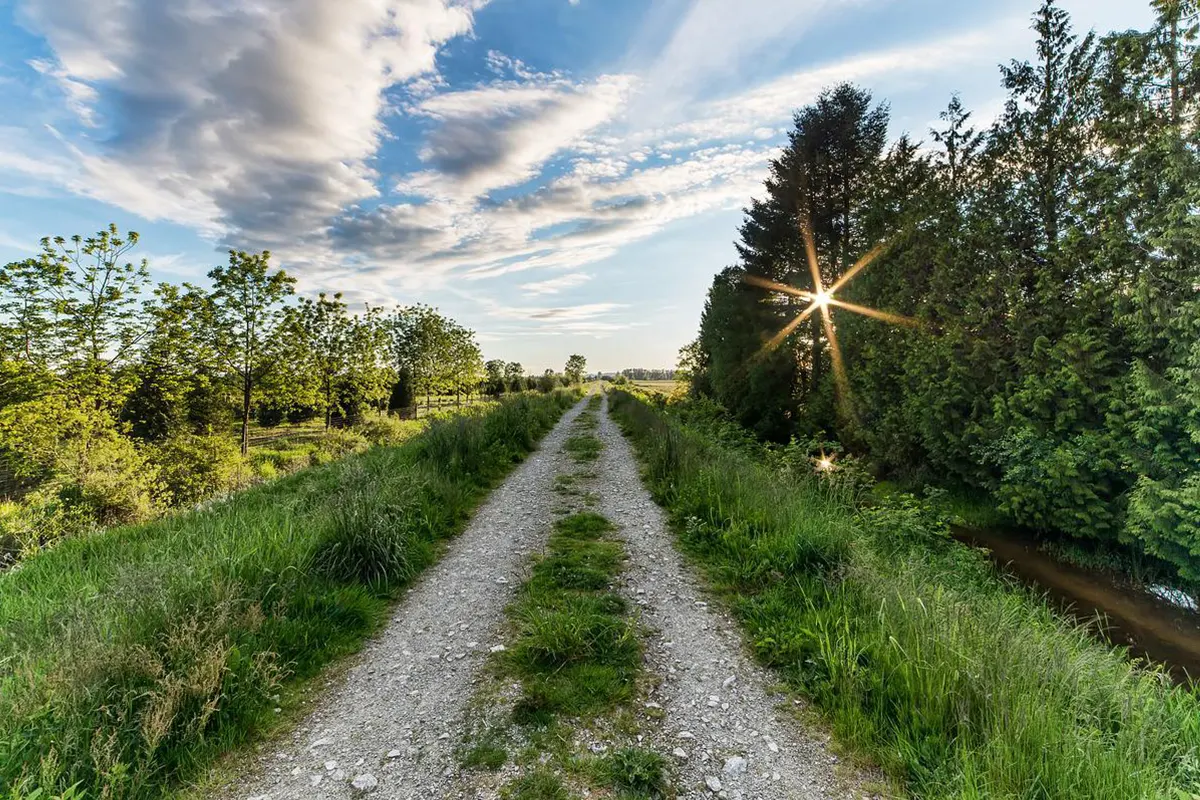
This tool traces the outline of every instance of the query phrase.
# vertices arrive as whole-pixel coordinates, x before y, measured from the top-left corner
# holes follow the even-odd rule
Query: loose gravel
[[[491,495],[462,534],[452,542],[439,562],[428,570],[404,598],[386,628],[357,655],[353,666],[333,684],[289,741],[277,742],[259,755],[241,777],[215,795],[230,800],[272,800],[371,797],[420,800],[455,797],[454,778],[458,770],[454,752],[478,675],[487,654],[502,641],[504,608],[523,579],[532,551],[543,548],[554,518],[553,481],[568,461],[561,450],[573,420],[583,410],[582,402],[568,412],[535,452]]]
[[[623,576],[626,592],[641,609],[641,622],[646,629],[646,668],[663,678],[647,704],[661,707],[663,722],[655,748],[674,761],[678,798],[728,798],[750,800],[862,797],[865,776],[847,768],[838,771],[838,758],[826,749],[827,738],[805,730],[787,705],[793,702],[768,690],[773,676],[748,658],[737,623],[724,610],[713,606],[673,545],[665,518],[642,482],[631,446],[605,412],[597,436],[605,443],[593,488],[601,497],[599,511],[618,525],[630,559]]]
[[[555,476],[579,471],[562,448],[583,402],[566,414],[538,449],[488,500],[440,560],[411,589],[385,630],[367,645],[290,738],[263,749],[242,776],[214,795],[219,800],[376,799],[496,798],[495,782],[463,774],[455,751],[471,724],[471,700],[487,679],[482,672],[487,656],[501,647],[507,632],[503,610],[527,574],[532,554],[543,549],[563,500],[554,491]],[[843,767],[825,745],[829,738],[803,728],[786,697],[771,692],[772,676],[748,657],[736,622],[709,599],[674,547],[664,516],[642,483],[631,447],[607,414],[607,397],[596,434],[605,446],[599,460],[589,466],[587,488],[599,502],[595,509],[617,524],[629,556],[619,586],[637,606],[645,647],[645,671],[656,676],[642,701],[656,722],[646,727],[646,745],[671,759],[677,798],[727,798],[731,800],[778,800],[863,797],[864,773]]]

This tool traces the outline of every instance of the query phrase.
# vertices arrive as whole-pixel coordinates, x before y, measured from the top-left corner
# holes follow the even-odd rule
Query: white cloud
[[[354,297],[380,302],[395,299],[400,291],[441,285],[453,273],[473,282],[535,269],[570,273],[519,284],[528,296],[551,295],[586,281],[584,268],[687,217],[744,206],[758,191],[793,110],[838,80],[885,86],[979,63],[993,63],[1025,29],[1026,20],[794,71],[727,97],[688,104],[673,124],[632,129],[627,123],[636,106],[685,80],[695,82],[769,46],[783,31],[793,35],[820,13],[864,0],[695,0],[656,66],[644,75],[605,75],[582,82],[560,73],[543,73],[493,50],[485,61],[494,78],[473,87],[448,89],[434,61],[440,45],[471,30],[473,14],[486,0],[267,0],[241,4],[220,0],[26,0],[29,17],[46,35],[57,58],[38,67],[67,91],[70,104],[105,133],[103,146],[82,138],[64,141],[70,160],[20,148],[8,150],[0,127],[0,181],[7,172],[50,181],[152,218],[183,222],[236,246],[273,249],[310,286],[353,283]],[[417,170],[394,179],[380,174],[379,151],[397,114],[420,132]],[[550,315],[542,323],[602,326],[610,321]]]
[[[543,165],[556,154],[579,144],[587,133],[608,122],[623,105],[634,81],[630,76],[603,76],[587,84],[577,85],[566,79],[551,79],[526,73],[527,82],[507,82],[464,91],[450,92],[428,98],[411,110],[438,122],[419,157],[433,169],[407,177],[398,187],[401,192],[468,201],[495,189],[514,185],[535,177]]]
[[[565,290],[583,285],[592,279],[591,275],[583,273],[572,273],[541,281],[524,284],[520,287],[526,295],[533,296],[556,294]]]
[[[69,101],[85,122],[101,126],[107,134],[101,147],[78,143],[73,152],[79,166],[70,188],[153,219],[172,218],[230,237],[231,243],[282,250],[318,245],[328,221],[351,205],[378,195],[377,177],[370,162],[381,144],[387,88],[433,74],[440,45],[471,30],[473,13],[485,0],[262,0],[251,4],[212,0],[166,3],[155,0],[26,0],[24,9],[29,22],[44,34],[56,58],[37,67],[69,90]]]

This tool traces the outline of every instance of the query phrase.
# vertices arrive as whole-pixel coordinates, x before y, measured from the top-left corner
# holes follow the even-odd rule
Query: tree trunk
[[[252,375],[248,372],[244,374],[243,389],[242,419],[241,442],[241,452],[244,457],[248,454],[249,440],[249,425],[251,409],[252,383]]]
[[[821,337],[821,321],[819,318],[820,312],[818,311],[812,315],[812,362],[811,369],[812,379],[811,392],[819,391],[819,385],[823,375],[822,364]]]
[[[332,415],[331,392],[331,384],[326,386],[325,396],[326,400],[325,423],[325,430],[328,431],[331,427]]]

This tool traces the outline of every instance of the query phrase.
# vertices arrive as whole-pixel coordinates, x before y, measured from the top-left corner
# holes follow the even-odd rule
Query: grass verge
[[[744,625],[758,655],[825,711],[842,743],[869,754],[919,798],[1070,798],[1075,799],[1190,798],[1200,790],[1200,691],[1176,688],[1162,671],[1144,669],[1051,612],[1040,598],[1002,582],[981,555],[951,542],[940,518],[915,502],[896,502],[858,513],[815,481],[783,479],[744,452],[729,451],[628,394],[617,392],[610,399],[616,416],[640,453],[652,492],[673,518],[681,547],[701,564]]]
[[[158,796],[200,770],[213,757],[243,741],[272,717],[273,699],[285,681],[310,677],[330,661],[354,649],[384,620],[390,601],[437,553],[439,542],[458,532],[479,501],[533,448],[578,395],[524,396],[489,409],[433,423],[427,431],[398,447],[383,447],[253,489],[207,509],[68,542],[0,576],[0,783],[14,797],[55,797],[77,786],[77,796],[118,800]]]
[[[517,629],[514,645],[505,653],[507,670],[522,682],[522,695],[513,712],[516,723],[545,727],[558,715],[577,717],[595,716],[631,697],[640,660],[640,647],[623,598],[607,588],[621,567],[622,549],[618,543],[601,538],[613,527],[603,516],[583,512],[559,520],[550,539],[546,556],[539,561],[510,611]]]
[[[642,649],[625,600],[609,588],[620,571],[624,553],[622,545],[608,537],[615,527],[601,515],[583,511],[563,518],[556,523],[545,556],[535,564],[531,575],[509,610],[515,626],[514,642],[499,663],[503,675],[520,681],[520,694],[513,707],[512,722],[524,731],[529,744],[519,761],[539,763],[538,767],[508,785],[504,795],[515,800],[571,797],[560,772],[606,792],[604,796],[644,800],[664,797],[667,778],[664,758],[641,747],[626,747],[599,758],[575,751],[579,730],[610,731],[633,724],[625,708],[636,694]]]

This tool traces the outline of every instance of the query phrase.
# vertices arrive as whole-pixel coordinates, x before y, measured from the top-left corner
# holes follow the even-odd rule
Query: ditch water
[[[1046,593],[1059,608],[1080,621],[1098,624],[1100,633],[1113,644],[1129,647],[1131,654],[1164,665],[1178,682],[1200,681],[1200,616],[1191,597],[1162,587],[1153,588],[1154,594],[1122,583],[1113,575],[1060,562],[1040,550],[1036,539],[1027,534],[959,528],[952,530],[956,539],[969,545],[986,549],[995,563],[1024,583]]]

